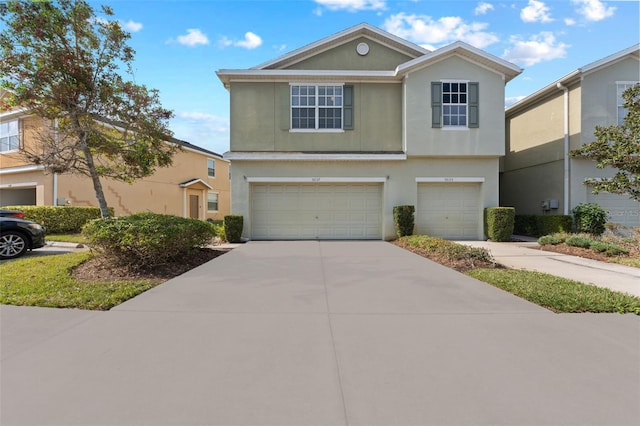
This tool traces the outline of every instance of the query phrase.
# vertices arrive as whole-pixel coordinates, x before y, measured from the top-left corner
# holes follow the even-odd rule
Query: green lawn
[[[161,280],[120,281],[114,282],[87,282],[77,280],[70,275],[70,270],[90,258],[91,252],[80,252],[58,255],[30,257],[3,262],[0,286],[0,303],[12,305],[86,309],[93,310],[107,310],[159,284]]]
[[[63,242],[67,242],[81,244],[87,244],[87,239],[81,234],[50,234],[52,235],[46,234],[46,240],[48,241]]]
[[[467,272],[467,274],[553,311],[563,313],[570,313],[589,312],[600,313],[604,312],[633,313],[640,316],[640,298],[611,290],[581,283],[547,274],[529,271],[504,269],[475,269]]]

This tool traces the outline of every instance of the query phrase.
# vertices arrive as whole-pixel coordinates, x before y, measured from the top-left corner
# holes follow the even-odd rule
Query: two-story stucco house
[[[627,196],[605,193],[593,194],[589,186],[584,185],[585,179],[611,176],[613,171],[597,169],[594,162],[588,159],[569,156],[571,151],[595,140],[594,132],[597,125],[604,126],[620,124],[626,113],[622,105],[622,92],[640,80],[640,45],[635,45],[571,72],[506,109],[506,152],[500,183],[500,201],[502,205],[515,207],[518,214],[569,214],[579,203],[597,203],[609,211],[609,221],[628,226],[640,226],[640,204]]]
[[[393,206],[407,204],[416,206],[416,232],[453,239],[483,239],[483,208],[498,205],[499,158],[504,154],[504,85],[522,71],[517,66],[459,41],[432,52],[367,24],[360,24],[253,68],[220,70],[216,73],[230,93],[231,127],[230,151],[224,156],[232,162],[232,213],[244,216],[244,236],[251,239],[390,239],[394,237]]]
[[[216,153],[177,139],[172,139],[169,143],[178,144],[182,149],[174,154],[172,167],[158,168],[152,175],[130,184],[110,179],[102,179],[103,188],[108,205],[113,208],[117,216],[146,211],[194,218],[220,220],[230,212],[230,193],[229,162]],[[40,118],[20,109],[0,112],[0,206],[33,205],[58,205],[97,206],[94,188],[89,177],[78,175],[45,173],[43,166],[30,164],[20,155],[20,151],[38,144],[36,135],[46,123]]]

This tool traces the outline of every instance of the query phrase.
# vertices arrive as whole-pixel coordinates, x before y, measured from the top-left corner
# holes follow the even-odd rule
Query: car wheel
[[[9,259],[18,257],[22,255],[27,251],[28,247],[28,243],[25,236],[17,232],[9,231],[4,233],[0,237],[0,259]]]

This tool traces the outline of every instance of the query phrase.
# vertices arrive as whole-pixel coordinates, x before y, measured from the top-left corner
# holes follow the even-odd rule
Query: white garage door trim
[[[416,221],[418,232],[433,236],[449,239],[482,239],[482,204],[481,200],[484,178],[418,178],[417,192]],[[462,198],[457,201],[462,201],[462,205],[453,206],[449,209],[446,205],[434,204],[431,210],[432,204],[422,197],[428,194],[421,195],[422,190],[434,189],[442,187],[446,188],[451,184],[451,189],[458,188],[462,190],[472,189],[473,198]],[[447,200],[435,200],[435,203],[442,203]],[[451,220],[445,224],[444,220]],[[437,216],[445,216],[443,218]]]
[[[383,195],[384,189],[380,178],[365,178],[360,180],[336,178],[327,178],[319,180],[306,178],[287,178],[286,182],[278,178],[252,178],[250,187],[251,239],[382,239]],[[273,190],[273,201],[270,195],[261,195]],[[367,188],[354,188],[350,185],[365,186]],[[287,208],[285,203],[291,203],[291,208]],[[278,200],[278,194],[286,194]],[[272,211],[269,202],[274,207]]]

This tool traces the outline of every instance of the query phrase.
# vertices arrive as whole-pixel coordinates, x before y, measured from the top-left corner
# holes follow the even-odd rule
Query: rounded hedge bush
[[[151,213],[140,213],[118,218],[97,219],[88,223],[83,229],[83,234],[88,238],[90,246],[103,252],[105,256],[112,257],[124,265],[134,266],[141,269],[148,268],[170,263],[180,262],[200,248],[210,244],[215,234],[215,228],[207,222],[194,219]]]
[[[573,213],[577,232],[585,232],[595,236],[599,236],[603,234],[605,230],[605,224],[607,220],[607,211],[597,204],[579,204],[573,209]]]

